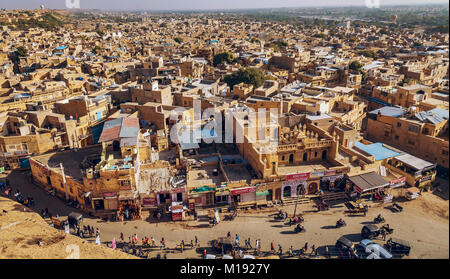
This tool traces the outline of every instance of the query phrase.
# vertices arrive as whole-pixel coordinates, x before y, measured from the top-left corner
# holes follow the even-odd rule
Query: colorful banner
[[[309,179],[310,175],[310,173],[300,173],[298,174],[286,175],[286,181],[295,180],[305,180]]]
[[[325,172],[324,171],[320,171],[318,172],[311,172],[310,174],[310,178],[313,178],[325,176],[324,175]]]
[[[324,176],[331,176],[336,175],[336,170],[327,170],[329,171],[325,171]]]
[[[406,181],[406,177],[402,177],[402,178],[392,180],[391,182],[390,180],[390,185],[393,185],[404,182]]]
[[[230,191],[231,195],[236,195],[249,193],[256,192],[256,187],[249,187],[245,188],[235,189]]]

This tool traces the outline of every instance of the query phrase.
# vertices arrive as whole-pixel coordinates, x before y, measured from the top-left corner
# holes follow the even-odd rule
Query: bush
[[[216,66],[222,64],[223,62],[227,62],[230,63],[234,61],[234,57],[232,53],[228,52],[222,52],[224,53],[220,53],[214,56],[213,61],[214,66]]]

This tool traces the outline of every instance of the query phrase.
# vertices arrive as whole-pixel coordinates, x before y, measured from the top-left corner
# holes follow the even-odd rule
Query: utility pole
[[[293,218],[294,217],[296,216],[296,211],[298,202],[299,192],[301,192],[297,189],[296,201],[295,206]]]
[[[62,174],[63,184],[65,192],[65,196],[66,200],[69,200],[69,196],[68,195],[66,182],[64,170],[62,163],[60,163],[60,166]]]

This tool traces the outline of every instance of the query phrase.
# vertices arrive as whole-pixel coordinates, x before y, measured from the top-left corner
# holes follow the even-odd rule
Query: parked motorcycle
[[[303,226],[299,224],[299,225],[296,226],[294,230],[295,233],[301,233],[306,231],[307,230],[303,227],[305,226]]]
[[[380,215],[378,215],[374,220],[373,222],[377,224],[379,223],[383,223],[385,222],[385,218]]]

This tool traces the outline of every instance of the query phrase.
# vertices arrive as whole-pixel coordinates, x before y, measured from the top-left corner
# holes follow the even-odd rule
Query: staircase
[[[329,193],[325,194],[322,196],[322,200],[327,202],[330,201],[340,200],[344,200],[348,198],[346,193],[344,192],[340,192],[336,193]]]
[[[296,204],[308,204],[311,202],[310,198],[307,198],[303,196],[299,196],[297,200],[297,197],[284,197],[281,199],[282,203],[283,206]]]

